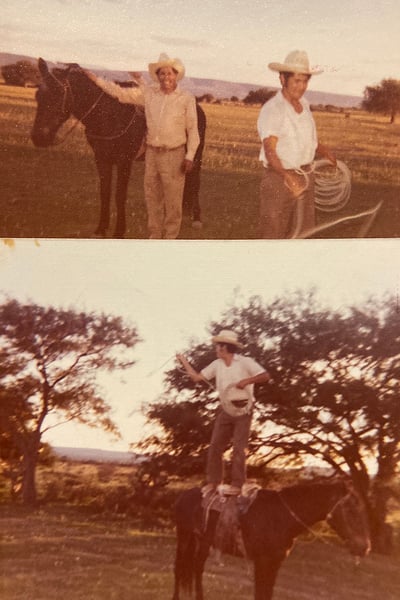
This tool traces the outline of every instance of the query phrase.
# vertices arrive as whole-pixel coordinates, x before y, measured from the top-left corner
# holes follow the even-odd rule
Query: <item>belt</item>
[[[156,152],[168,152],[176,150],[184,146],[184,144],[174,147],[161,146],[157,146],[149,145],[148,143],[147,147],[150,148]]]
[[[285,169],[285,171],[290,171],[303,170],[307,172],[310,171],[312,171],[313,163],[309,163],[307,164],[299,166],[301,167],[289,169]],[[263,165],[265,169],[272,170],[273,170],[273,167],[272,166],[268,164],[267,166]]]

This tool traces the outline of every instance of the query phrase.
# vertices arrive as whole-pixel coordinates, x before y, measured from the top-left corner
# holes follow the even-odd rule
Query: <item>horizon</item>
[[[190,90],[190,85],[185,84],[185,80],[196,81],[213,82],[220,83],[227,86],[241,86],[250,88],[243,93],[247,94],[250,89],[254,90],[263,88],[275,91],[281,89],[277,86],[266,86],[260,83],[244,82],[243,81],[237,82],[224,79],[218,79],[199,77],[192,77],[186,76],[182,82],[182,88],[186,88]],[[110,78],[106,74],[120,74],[130,78],[129,71],[109,69],[100,65],[92,65],[81,63],[77,63],[83,68],[95,72],[106,79]],[[363,97],[333,92],[326,92],[315,89],[305,91],[305,97],[310,94],[313,95],[329,96],[336,97],[341,99],[348,98],[349,100],[362,102]],[[27,59],[31,61],[38,60],[35,57],[19,53],[4,52],[0,50],[0,55],[10,55],[15,57],[15,60],[22,59]],[[42,57],[48,63],[52,65],[68,63],[61,61],[56,61]],[[142,74],[146,75],[146,71],[142,71]],[[216,99],[223,99],[218,97]]]
[[[137,0],[84,0],[79,4],[71,0],[16,0],[3,7],[2,44],[5,52],[44,57],[49,61],[72,62],[93,65],[104,65],[103,69],[123,71],[146,71],[149,62],[155,62],[162,51],[173,57],[180,57],[185,65],[187,77],[218,80],[239,83],[249,82],[264,87],[279,87],[278,75],[267,68],[268,62],[282,62],[287,54],[295,48],[307,50],[311,66],[323,68],[324,74],[312,78],[310,90],[361,97],[366,86],[378,84],[383,78],[397,78],[400,71],[397,25],[400,15],[400,5],[397,0],[366,1],[356,0],[350,5],[338,0],[322,7],[314,0],[284,0],[279,4],[255,0],[250,7],[242,0],[233,3],[223,0],[217,5],[209,0],[204,0],[200,7],[192,0],[159,1],[154,3]]]

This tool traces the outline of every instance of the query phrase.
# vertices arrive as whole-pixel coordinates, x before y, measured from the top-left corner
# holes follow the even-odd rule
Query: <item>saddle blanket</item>
[[[245,557],[246,553],[240,526],[240,516],[246,513],[249,507],[254,500],[260,487],[256,486],[252,486],[251,492],[236,496],[228,495],[226,496],[221,494],[217,491],[213,491],[205,495],[202,501],[203,513],[203,527],[206,529],[211,510],[219,513],[217,520],[213,543],[213,546],[223,554],[225,553],[237,556]]]

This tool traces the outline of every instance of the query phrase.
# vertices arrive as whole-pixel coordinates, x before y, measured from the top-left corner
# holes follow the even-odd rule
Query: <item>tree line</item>
[[[400,80],[390,78],[382,80],[379,85],[371,86],[367,86],[364,90],[362,104],[362,108],[368,112],[389,115],[391,124],[395,122],[396,116],[400,110]],[[1,66],[2,77],[7,85],[24,86],[30,85],[35,86],[39,85],[41,78],[39,71],[36,65],[27,60],[21,60],[14,63]],[[242,102],[249,105],[256,104],[263,104],[276,94],[276,91],[262,87],[255,90],[250,90]],[[211,93],[206,93],[196,99],[200,102],[211,103],[218,102]],[[236,102],[240,99],[233,95],[229,101]]]
[[[20,86],[25,87],[29,85],[36,86],[41,82],[41,77],[37,66],[28,60],[20,60],[15,63],[4,65],[1,68],[2,77],[7,85]]]
[[[397,298],[391,295],[339,310],[321,306],[315,292],[298,292],[266,303],[256,295],[241,306],[229,305],[219,319],[208,326],[210,336],[222,327],[237,330],[249,354],[266,367],[272,377],[272,383],[257,389],[254,427],[249,451],[249,463],[259,467],[301,465],[312,458],[329,467],[337,474],[350,478],[362,497],[367,508],[375,551],[389,552],[392,547],[392,532],[387,520],[390,500],[396,492],[395,482],[400,456],[400,314]],[[41,450],[43,433],[58,422],[74,421],[102,428],[118,436],[118,429],[111,416],[111,408],[97,381],[98,372],[130,368],[134,363],[132,352],[141,340],[136,327],[115,316],[67,310],[8,300],[0,306],[0,422],[1,460],[4,468],[19,469],[22,477],[22,501],[28,506],[36,502],[35,473]],[[183,478],[202,473],[218,398],[208,388],[193,384],[176,365],[165,373],[165,393],[148,407],[147,416],[157,432],[140,442],[141,450],[147,453],[147,472],[165,473]],[[208,336],[203,342],[189,344],[186,354],[197,370],[215,358]]]

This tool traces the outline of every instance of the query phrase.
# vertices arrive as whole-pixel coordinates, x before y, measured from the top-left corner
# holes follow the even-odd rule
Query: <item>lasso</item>
[[[351,173],[347,166],[342,161],[338,161],[335,168],[330,161],[325,159],[321,159],[314,162],[315,190],[315,204],[317,209],[325,212],[329,212],[339,210],[345,206],[350,198],[351,190]],[[327,165],[331,167],[329,170],[326,169]]]
[[[341,161],[337,161],[335,167],[328,159],[320,159],[312,163],[311,167],[307,171],[300,168],[294,169],[295,173],[304,177],[304,185],[301,191],[296,198],[297,205],[296,210],[296,224],[295,229],[290,238],[293,239],[303,237],[303,226],[304,210],[303,195],[310,185],[310,174],[314,172],[314,200],[316,208],[325,212],[331,212],[339,210],[345,206],[349,200],[351,192],[351,173],[347,166]]]

